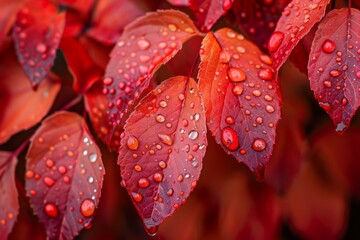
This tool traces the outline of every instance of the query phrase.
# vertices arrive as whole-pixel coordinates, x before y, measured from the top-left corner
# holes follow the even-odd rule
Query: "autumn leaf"
[[[137,18],[146,13],[145,12],[150,10],[146,4],[131,0],[102,0],[97,2],[94,11],[92,19],[91,27],[86,33],[87,35],[100,42],[104,44],[109,45],[116,43],[120,37],[124,30],[125,26],[131,23]]]
[[[201,31],[206,32],[210,30],[213,26],[219,19],[219,18],[227,13],[227,12],[231,7],[234,0],[189,0],[189,5],[196,17],[197,21],[197,25],[200,27]]]
[[[265,55],[253,44],[245,39],[243,35],[237,33],[225,27],[214,34],[208,33],[204,40],[201,50],[201,63],[198,77],[200,90],[204,96],[204,103],[206,110],[207,122],[209,129],[215,137],[216,141],[220,144],[227,153],[232,155],[240,162],[244,162],[251,170],[256,172],[258,178],[262,178],[264,167],[269,160],[275,140],[277,122],[280,118],[281,99],[278,80],[276,74],[271,67],[271,60],[269,56]]]
[[[28,85],[28,79],[22,70],[18,62],[14,53],[14,49],[11,47],[0,56],[0,78],[5,80],[0,82],[0,143],[4,143],[14,134],[22,130],[28,129],[38,123],[49,111],[60,89],[60,83],[58,78],[52,75],[45,78],[40,84],[36,92]]]
[[[94,83],[102,78],[103,74],[103,69],[93,62],[93,61],[89,55],[87,50],[77,39],[73,38],[63,38],[60,43],[60,47],[63,53],[67,63],[67,65],[72,75],[74,80],[73,85],[74,90],[79,93],[83,93],[87,91]]]
[[[15,22],[17,12],[21,5],[23,1],[24,0],[3,0],[1,1],[0,14],[0,46],[1,46],[6,36]]]
[[[292,0],[283,11],[282,15],[277,23],[274,33],[271,36],[268,42],[268,49],[273,60],[273,66],[275,70],[278,70],[287,59],[291,52],[297,44],[311,29],[314,25],[322,19],[325,14],[326,7],[331,0],[321,0],[317,1],[309,0],[304,1]]]
[[[147,229],[150,234],[154,233],[159,225],[181,205],[185,203],[187,198],[196,185],[202,168],[202,162],[207,144],[205,117],[202,104],[195,81],[190,78],[178,76],[165,81],[145,97],[135,109],[127,121],[119,152],[118,164],[121,166],[122,185],[125,186]]]
[[[32,137],[30,147],[27,154],[26,175],[25,173],[27,195],[29,196],[31,205],[35,213],[44,225],[49,239],[71,239],[78,235],[81,229],[89,227],[100,198],[104,172],[100,151],[89,132],[85,122],[80,116],[74,113],[66,112],[57,112],[43,121],[41,126]]]
[[[83,15],[85,16],[89,14],[94,4],[94,1],[96,0],[56,0],[62,5],[68,7],[77,11]]]
[[[169,3],[175,6],[189,6],[190,2],[189,4],[190,0],[167,0]]]
[[[13,36],[19,61],[30,80],[33,87],[36,88],[38,84],[42,81],[47,74],[48,70],[52,67],[63,30],[65,22],[65,13],[58,13],[58,6],[51,1],[41,0],[36,0],[32,1],[28,1],[23,4],[17,15],[13,33]]]
[[[253,0],[251,1],[235,1],[232,8],[235,18],[235,23],[250,39],[251,40],[256,43],[259,48],[264,52],[268,51],[267,47],[267,43],[276,26],[276,24],[281,14],[281,8],[278,1],[272,0]]]
[[[110,122],[114,125],[121,124],[122,117],[126,113],[130,106],[134,104],[141,93],[149,84],[151,78],[158,68],[172,58],[182,47],[183,42],[194,36],[198,33],[190,18],[182,12],[172,10],[160,11],[149,13],[133,22],[126,27],[123,34],[117,43],[111,54],[111,59],[107,67],[104,80],[104,89],[108,102]]]
[[[19,212],[18,194],[15,182],[15,169],[17,162],[17,158],[11,156],[11,153],[2,151],[0,151],[0,191],[1,195],[0,202],[0,233],[1,239],[6,239],[12,230]]]
[[[359,44],[360,38],[359,34],[360,28],[358,21],[360,18],[360,11],[356,9],[343,8],[334,10],[328,13],[319,26],[314,39],[310,54],[310,59],[308,65],[310,84],[312,90],[321,107],[325,109],[332,119],[336,127],[336,131],[341,132],[345,131],[360,104],[360,86],[359,82],[360,76],[360,67],[358,63],[360,52]]]

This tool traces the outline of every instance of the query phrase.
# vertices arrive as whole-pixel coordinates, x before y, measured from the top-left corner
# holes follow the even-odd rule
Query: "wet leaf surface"
[[[202,168],[202,161],[207,145],[205,115],[195,80],[179,76],[165,81],[145,97],[135,109],[125,125],[125,131],[122,137],[118,162],[121,168],[122,184],[127,190],[144,223],[149,234],[154,234],[158,226],[180,206],[185,203],[187,198],[196,185]]]
[[[341,132],[345,131],[348,127],[352,118],[360,104],[360,86],[359,82],[360,76],[360,68],[359,64],[360,50],[359,46],[360,36],[360,26],[358,22],[360,18],[360,10],[344,8],[330,11],[320,24],[315,36],[313,44],[311,48],[310,59],[308,65],[310,84],[312,90],[321,107],[325,109],[332,119],[336,127],[336,131]]]
[[[74,113],[66,112],[58,112],[45,119],[41,126],[32,137],[30,147],[27,154],[27,160],[25,177],[26,183],[26,192],[30,199],[30,204],[36,214],[44,225],[49,239],[71,239],[78,235],[81,230],[90,226],[95,209],[98,205],[103,181],[104,169],[102,162],[100,151],[89,132],[85,122],[80,116]]]
[[[225,27],[214,34],[209,33],[204,40],[201,52],[201,61],[199,75],[199,82],[200,90],[204,97],[204,103],[206,110],[207,122],[209,129],[215,137],[216,141],[220,144],[227,153],[232,155],[240,162],[244,162],[250,169],[256,173],[258,178],[262,178],[265,165],[269,161],[275,140],[277,123],[280,117],[281,96],[279,90],[279,83],[275,73],[271,66],[271,60],[269,56],[265,55],[253,44],[245,39],[243,35],[237,33]]]

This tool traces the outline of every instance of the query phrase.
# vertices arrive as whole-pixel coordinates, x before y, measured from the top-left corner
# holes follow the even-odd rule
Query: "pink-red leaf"
[[[179,76],[165,81],[145,97],[130,116],[125,126],[125,131],[121,143],[118,162],[121,167],[122,185],[125,186],[145,225],[150,233],[178,208],[181,204],[185,203],[187,198],[196,185],[202,168],[202,162],[207,144],[205,115],[195,80]]]
[[[175,6],[189,6],[190,2],[189,4],[190,0],[167,0],[169,3]]]
[[[197,25],[200,27],[201,31],[207,32],[208,31],[212,28],[214,24],[218,21],[220,17],[226,14],[228,10],[232,7],[234,0],[189,0],[189,5],[192,10],[194,13],[197,19]]]
[[[93,62],[93,61],[89,55],[87,50],[79,41],[74,38],[64,38],[61,40],[60,47],[64,55],[69,69],[72,74],[74,79],[73,86],[74,90],[79,93],[83,93],[87,91],[94,83],[102,78],[103,74],[103,69]]]
[[[76,10],[82,14],[86,16],[87,15],[90,13],[91,9],[93,6],[95,0],[58,0],[59,3],[66,6]]]
[[[308,65],[310,83],[316,99],[318,100],[321,107],[325,109],[332,119],[336,127],[336,131],[344,131],[349,125],[352,118],[360,104],[360,67],[359,63],[360,51],[360,26],[358,23],[360,20],[360,11],[356,9],[343,8],[331,11],[323,20],[319,25],[311,48],[310,59]]]
[[[17,158],[11,156],[11,153],[2,151],[0,151],[0,191],[1,195],[0,200],[0,238],[6,240],[13,227],[17,217],[19,210],[18,194],[15,182],[15,169],[17,162]]]
[[[108,45],[113,44],[118,40],[122,33],[124,29],[124,27],[146,12],[150,10],[143,2],[139,3],[138,1],[128,0],[102,0],[97,2],[94,10],[91,28],[87,31],[87,35],[97,40],[98,41]]]
[[[239,162],[243,162],[261,178],[263,174],[264,166],[269,160],[275,140],[277,122],[280,118],[281,97],[279,90],[279,83],[275,73],[271,67],[271,60],[269,56],[263,54],[255,45],[248,41],[241,35],[229,29],[224,28],[216,32],[214,36],[211,32],[204,38],[201,54],[201,61],[199,73],[199,86],[204,98],[208,126],[217,141],[227,153],[233,155]]]
[[[12,135],[22,130],[28,129],[38,123],[47,113],[50,109],[60,89],[59,80],[54,77],[47,76],[43,82],[41,83],[36,92],[28,85],[28,79],[22,70],[21,67],[17,61],[13,48],[10,48],[0,56],[0,117],[0,144],[7,141]]]
[[[190,18],[182,12],[170,10],[149,13],[143,17],[139,18],[127,26],[123,34],[111,54],[111,59],[107,67],[104,82],[104,92],[108,100],[110,122],[115,125],[120,124],[124,113],[126,113],[129,107],[134,104],[141,93],[149,84],[150,79],[156,70],[174,56],[182,47],[182,43],[198,33]]]
[[[30,198],[31,205],[35,213],[44,225],[49,239],[73,239],[79,232],[83,228],[89,226],[95,210],[99,202],[104,172],[100,151],[90,134],[85,122],[82,117],[74,113],[66,112],[58,112],[45,119],[41,126],[32,137],[30,147],[27,154],[26,176],[26,188],[27,194]]]
[[[63,30],[65,22],[65,13],[58,13],[59,10],[57,5],[51,1],[43,0],[35,0],[33,1],[28,1],[23,4],[17,15],[16,22],[14,27],[13,36],[19,61],[27,75],[29,77],[34,88],[42,81],[47,74],[48,70],[52,67]]]
[[[242,31],[247,34],[252,41],[256,43],[263,52],[267,52],[267,43],[269,38],[273,32],[275,28],[277,22],[280,17],[281,13],[281,8],[279,3],[275,0],[254,0],[250,1],[235,1],[233,5],[232,10],[234,12],[236,24]]]
[[[273,66],[275,70],[278,70],[287,59],[291,52],[297,44],[311,29],[314,25],[322,19],[325,13],[326,7],[330,0],[308,0],[304,1],[292,0],[283,11],[282,15],[279,20],[273,33],[268,42],[268,49],[273,59]]]
[[[21,5],[23,1],[24,0],[2,0],[0,4],[1,5],[0,10],[0,46],[1,46],[5,37],[8,33],[14,23],[16,18],[16,14]]]

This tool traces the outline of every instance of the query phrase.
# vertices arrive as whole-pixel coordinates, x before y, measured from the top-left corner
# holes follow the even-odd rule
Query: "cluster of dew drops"
[[[26,179],[29,180],[33,179],[36,181],[42,180],[48,191],[52,187],[61,179],[64,184],[71,184],[71,177],[67,175],[68,170],[73,170],[73,165],[66,166],[62,164],[58,165],[52,158],[46,157],[44,161],[45,168],[49,175],[42,178],[41,174],[37,173],[32,170],[27,170],[25,174]],[[91,150],[93,143],[91,139],[87,136],[83,136],[83,143],[87,148],[84,149],[80,158],[89,161],[90,164],[95,164],[99,161],[97,153]],[[79,209],[78,209],[83,217],[88,218],[93,216],[96,206],[95,202],[97,197],[93,195],[89,198],[85,198],[81,203]],[[43,212],[50,218],[58,218],[61,214],[56,203],[44,200]],[[76,157],[74,151],[69,150],[66,146],[62,148],[66,152],[66,156],[70,158]],[[88,184],[95,184],[97,181],[94,176],[88,176],[87,181]],[[84,175],[88,173],[83,162],[78,165],[81,167],[80,173]],[[28,194],[32,197],[36,197],[38,192],[34,189],[30,189]],[[65,141],[69,140],[69,136],[65,134],[58,139],[61,141]],[[37,144],[43,144],[45,140],[41,137],[37,138]],[[57,149],[53,146],[49,146],[49,152],[52,153]],[[85,228],[91,228],[91,224],[88,220],[84,225]],[[100,172],[104,170],[102,164],[98,164],[98,168]],[[78,221],[79,225],[84,223],[84,219],[80,218],[79,217]],[[72,206],[68,208],[71,212],[75,211],[75,208]],[[96,186],[93,190],[95,195],[98,191]],[[84,192],[79,192],[80,197],[84,195]],[[69,146],[74,146],[71,142]]]

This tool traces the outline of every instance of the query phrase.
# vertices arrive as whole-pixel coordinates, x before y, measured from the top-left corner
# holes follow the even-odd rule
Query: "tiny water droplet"
[[[263,80],[272,80],[273,78],[273,73],[271,69],[261,69],[258,73],[258,77]]]
[[[142,188],[145,188],[149,186],[150,184],[149,180],[146,178],[140,178],[138,181],[138,186]]]
[[[158,226],[152,226],[148,228],[146,226],[145,229],[148,235],[152,237],[155,236],[158,230]]]
[[[127,147],[131,150],[137,150],[139,146],[139,144],[138,139],[134,136],[129,136],[127,140]]]
[[[26,170],[25,176],[28,180],[29,179],[33,178],[35,174],[32,170],[28,170],[27,172]]]
[[[221,140],[224,146],[230,150],[230,151],[234,151],[239,148],[239,144],[238,137],[237,133],[230,127],[226,127],[222,129],[221,134]]]
[[[232,90],[233,94],[237,96],[240,96],[243,92],[244,89],[242,85],[235,85]]]
[[[224,51],[221,51],[219,57],[219,61],[222,63],[228,63],[230,60],[231,56],[228,52]]]
[[[164,116],[160,114],[156,116],[156,121],[160,123],[163,123],[165,120]]]
[[[240,82],[245,81],[246,77],[246,75],[244,71],[238,68],[235,68],[233,67],[228,69],[228,75],[230,79],[230,81],[235,82]]]
[[[53,203],[47,203],[44,205],[44,209],[43,209],[46,215],[52,218],[54,218],[58,217],[59,214],[57,206]]]
[[[39,43],[38,45],[37,43],[36,50],[38,53],[45,53],[47,50],[47,46],[43,43]]]
[[[266,105],[265,110],[269,113],[273,113],[275,111],[274,107],[270,105]]]
[[[43,181],[45,184],[46,185],[49,187],[52,187],[54,185],[55,181],[53,178],[49,177],[45,177],[43,180]]]
[[[133,192],[131,193],[134,201],[137,202],[141,202],[143,198],[141,194]]]
[[[224,0],[222,6],[224,11],[227,11],[231,8],[232,2],[231,0]]]
[[[233,117],[231,116],[227,116],[225,119],[225,121],[226,123],[231,125],[235,123],[235,121]]]
[[[89,178],[88,176],[88,181],[89,183],[93,183],[94,182],[94,178],[90,176]]]
[[[150,42],[148,40],[144,39],[140,39],[139,41],[138,39],[137,45],[140,50],[145,50],[149,48],[150,46]]]
[[[84,199],[80,206],[80,210],[81,214],[85,217],[89,217],[93,216],[95,209],[95,204],[93,200],[89,199],[85,199],[85,201]]]
[[[158,134],[158,137],[161,142],[169,146],[171,146],[173,144],[171,136],[167,134]]]
[[[153,176],[153,180],[156,182],[161,182],[163,178],[163,175],[160,173],[155,173]]]
[[[270,56],[266,55],[260,55],[260,59],[264,64],[271,65],[272,63],[272,58],[271,60]]]
[[[258,138],[256,139],[255,139],[252,145],[252,147],[254,150],[259,152],[264,150],[265,149],[267,145],[265,141],[263,140],[265,139]]]
[[[89,161],[93,163],[95,163],[97,160],[97,154],[95,153],[93,153],[89,155]]]
[[[198,136],[198,132],[195,130],[193,130],[189,132],[188,137],[193,140],[195,140]]]
[[[107,77],[103,79],[103,83],[105,86],[109,86],[113,83],[113,79],[109,77]]]
[[[335,50],[336,46],[334,42],[331,40],[327,39],[323,42],[322,49],[325,53],[331,53]]]

